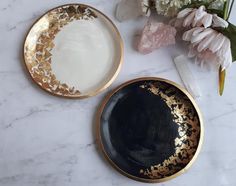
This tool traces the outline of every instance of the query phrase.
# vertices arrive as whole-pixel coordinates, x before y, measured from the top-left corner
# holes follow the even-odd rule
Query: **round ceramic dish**
[[[125,175],[136,180],[146,182],[160,182],[168,180],[179,175],[189,168],[198,155],[203,137],[203,131],[201,115],[197,106],[190,94],[175,83],[164,79],[154,78],[139,78],[123,84],[113,91],[104,99],[98,112],[97,125],[97,132],[99,144],[105,156],[116,169]]]
[[[110,19],[98,10],[87,5],[79,4],[68,4],[52,9],[36,21],[30,30],[25,40],[24,47],[24,60],[27,68],[33,80],[43,89],[54,95],[72,98],[81,98],[93,96],[97,94],[109,86],[113,81],[119,72],[123,58],[123,43],[120,35],[117,29]]]

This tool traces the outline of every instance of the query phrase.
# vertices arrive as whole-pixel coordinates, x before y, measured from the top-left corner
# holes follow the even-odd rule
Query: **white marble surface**
[[[93,119],[98,105],[109,90],[127,80],[142,76],[156,76],[166,78],[182,84],[171,58],[182,53],[181,49],[176,47],[170,47],[162,49],[145,56],[138,53],[133,49],[133,44],[138,32],[143,26],[145,19],[132,20],[124,23],[117,22],[114,17],[114,9],[117,1],[113,0],[87,0],[75,1],[89,4],[105,12],[115,22],[123,37],[125,45],[125,61],[120,74],[112,86],[106,91],[95,97],[83,100],[70,100],[54,97],[44,92],[32,83],[25,71],[22,61],[22,48],[24,36],[34,20],[48,9],[69,2],[65,0],[43,0],[39,1],[25,0],[0,0],[0,75],[1,84],[0,93],[0,186],[108,186],[115,185],[130,186],[147,184],[134,181],[123,176],[115,171],[98,152],[95,143],[93,128],[94,128]],[[188,172],[170,181],[158,185],[165,186],[199,186],[207,186],[211,185],[218,186],[236,186],[236,149],[235,145],[236,135],[236,64],[228,71],[225,91],[223,97],[217,96],[217,74],[213,72],[208,72],[194,65],[191,65],[195,76],[198,80],[203,96],[197,100],[204,116],[205,126],[205,138],[201,153],[195,163]],[[236,25],[236,12],[234,7],[232,16]]]

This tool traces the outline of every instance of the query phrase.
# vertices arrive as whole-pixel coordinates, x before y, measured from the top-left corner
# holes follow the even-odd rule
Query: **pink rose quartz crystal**
[[[152,21],[148,21],[143,30],[142,33],[141,37],[138,43],[138,50],[140,53],[147,54],[152,52],[152,51],[161,47],[170,45],[175,44],[176,29],[173,27],[160,22]]]

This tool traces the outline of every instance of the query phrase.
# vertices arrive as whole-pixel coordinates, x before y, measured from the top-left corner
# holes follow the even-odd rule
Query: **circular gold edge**
[[[92,97],[97,95],[101,92],[108,88],[111,85],[118,75],[121,69],[124,59],[124,44],[120,33],[118,29],[111,19],[103,13],[97,9],[89,5],[80,3],[73,3],[69,4],[64,4],[53,8],[49,10],[37,19],[31,26],[26,34],[23,44],[23,61],[25,68],[29,74],[34,83],[38,85],[41,89],[50,94],[54,96],[72,99],[82,99]],[[61,7],[67,6],[71,6],[74,5],[78,5],[87,6],[87,7],[92,9],[97,12],[105,18],[113,27],[116,33],[119,40],[120,48],[120,61],[118,66],[115,72],[108,82],[102,87],[92,93],[83,95],[60,95],[47,90],[43,86],[39,85],[37,81],[32,77],[31,73],[30,73],[26,63],[25,52],[25,47],[27,38],[30,32],[35,25],[36,23],[37,25],[38,21],[50,12]]]
[[[130,80],[122,84],[109,93],[108,94],[103,100],[98,109],[95,120],[96,127],[96,137],[98,145],[99,148],[105,157],[112,166],[118,171],[125,176],[126,176],[134,180],[143,182],[148,183],[158,183],[170,180],[177,177],[185,172],[189,169],[196,159],[199,153],[202,146],[204,135],[204,131],[203,120],[202,115],[198,106],[194,99],[183,87],[176,83],[172,81],[166,79],[155,77],[140,77],[142,78],[138,78],[131,80]],[[112,96],[121,89],[126,86],[130,84],[136,82],[141,81],[144,80],[156,80],[168,83],[174,86],[184,93],[190,100],[197,112],[200,124],[200,137],[197,149],[194,155],[190,161],[183,169],[172,175],[171,176],[159,179],[150,179],[140,178],[129,174],[119,168],[109,157],[106,152],[102,143],[100,129],[100,118],[104,108],[107,103]]]

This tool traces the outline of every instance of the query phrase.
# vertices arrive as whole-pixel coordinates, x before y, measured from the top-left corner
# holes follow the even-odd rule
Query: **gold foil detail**
[[[175,140],[175,153],[167,159],[161,164],[154,165],[144,170],[142,168],[139,173],[151,179],[158,179],[167,177],[172,175],[183,169],[189,162],[193,157],[197,149],[199,141],[200,135],[200,125],[199,119],[194,107],[189,99],[175,87],[164,84],[161,82],[156,82],[154,83],[148,83],[140,86],[140,87],[148,90],[152,93],[161,97],[166,103],[170,109],[173,116],[173,120],[178,126],[178,130],[179,136]]]
[[[58,32],[66,25],[75,20],[79,20],[83,19],[86,20],[93,19],[97,17],[95,13],[90,8],[85,5],[68,5],[61,7],[57,8],[51,11],[45,15],[34,25],[26,39],[25,46],[24,54],[27,68],[28,68],[31,75],[35,82],[41,86],[48,91],[58,95],[81,95],[80,91],[75,89],[74,87],[69,87],[68,85],[57,80],[55,76],[52,72],[51,65],[51,52],[54,46],[53,40]]]

